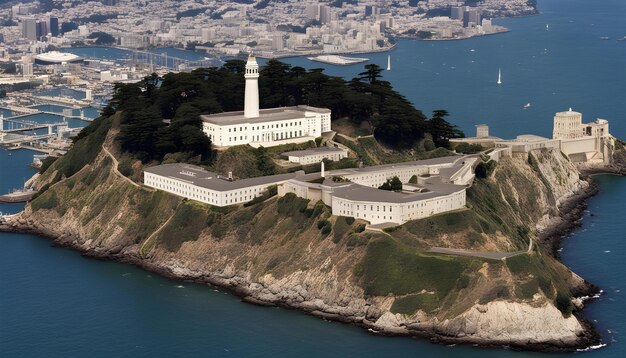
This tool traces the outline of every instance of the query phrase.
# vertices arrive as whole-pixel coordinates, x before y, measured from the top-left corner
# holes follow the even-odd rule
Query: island
[[[39,191],[22,213],[3,219],[0,230],[35,233],[90,256],[133,264],[168,277],[227,288],[250,303],[293,308],[327,319],[359,325],[379,334],[422,336],[437,342],[504,346],[530,350],[569,351],[598,345],[600,338],[581,312],[586,301],[600,290],[559,262],[556,250],[560,239],[576,225],[587,199],[597,190],[590,174],[598,172],[626,173],[625,143],[610,134],[608,120],[583,123],[581,114],[572,110],[556,113],[553,139],[524,134],[508,141],[490,135],[486,125],[479,126],[475,137],[468,138],[446,119],[448,112],[437,109],[429,119],[382,79],[380,67],[366,64],[364,72],[350,81],[272,60],[262,69],[251,56],[247,63],[233,59],[220,68],[198,69],[188,73],[147,76],[142,82],[116,85],[114,97],[99,117],[79,133],[66,156],[45,160],[35,181]],[[317,156],[319,161],[300,160]]]

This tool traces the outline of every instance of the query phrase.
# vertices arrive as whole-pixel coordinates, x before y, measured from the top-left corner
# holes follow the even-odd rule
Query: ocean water
[[[243,303],[231,294],[206,286],[171,281],[128,265],[83,258],[78,252],[51,247],[50,241],[33,236],[0,233],[0,351],[3,357],[41,356],[180,356],[381,357],[551,357],[555,355],[461,346],[450,347],[430,343],[422,339],[379,337],[357,327],[323,320],[285,309],[259,307]],[[384,74],[397,90],[426,112],[439,108],[451,110],[451,120],[470,133],[475,123],[489,123],[495,136],[510,137],[522,133],[550,134],[553,113],[571,106],[583,113],[587,119],[602,117],[610,120],[611,132],[626,138],[624,99],[626,95],[626,42],[615,39],[626,35],[626,2],[619,0],[538,0],[543,15],[498,21],[513,30],[509,33],[464,41],[432,42],[401,41],[397,49],[391,52],[393,70]],[[585,315],[595,322],[606,343],[607,347],[582,354],[591,357],[622,357],[626,355],[623,333],[626,329],[626,302],[623,295],[626,250],[624,213],[626,209],[626,177],[598,176],[601,192],[591,200],[581,228],[563,242],[562,260],[576,272],[604,289],[602,297],[586,307]],[[33,152],[21,150],[12,152],[0,151],[0,192],[18,187],[36,171],[26,166],[32,159]],[[331,74],[352,77],[359,73],[362,65],[345,67],[325,66]],[[310,68],[324,66],[301,58],[292,58],[285,61]],[[21,211],[22,204],[0,204],[0,212]],[[382,66],[386,65],[387,54],[364,55]],[[503,72],[503,86],[495,86],[499,66]],[[520,107],[529,102],[532,106],[525,111]]]

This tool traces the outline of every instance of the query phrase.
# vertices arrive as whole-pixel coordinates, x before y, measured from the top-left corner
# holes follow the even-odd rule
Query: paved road
[[[483,258],[489,259],[500,260],[504,260],[508,258],[523,254],[527,254],[531,252],[533,248],[533,241],[531,238],[529,241],[529,246],[527,250],[518,251],[514,252],[486,252],[457,249],[434,247],[427,251],[430,252],[450,255],[463,256]]]

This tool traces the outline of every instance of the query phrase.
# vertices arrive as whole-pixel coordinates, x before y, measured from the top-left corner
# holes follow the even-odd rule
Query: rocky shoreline
[[[485,347],[505,347],[517,350],[552,352],[569,352],[600,344],[600,338],[592,322],[586,319],[582,313],[583,304],[578,305],[575,314],[583,328],[583,334],[579,337],[576,345],[572,346],[571,342],[560,342],[538,343],[525,341],[516,343],[501,344],[478,338],[450,336],[433,325],[408,325],[398,329],[390,327],[382,327],[376,324],[376,312],[370,312],[366,307],[365,314],[355,314],[356,312],[342,312],[339,307],[331,307],[327,310],[320,309],[314,302],[292,300],[288,297],[276,300],[277,294],[271,295],[275,299],[269,300],[262,293],[266,288],[243,277],[233,276],[229,277],[209,272],[186,274],[161,262],[153,262],[141,257],[138,244],[127,247],[121,246],[101,249],[88,247],[80,242],[72,233],[59,233],[39,225],[32,221],[21,217],[6,224],[0,224],[0,231],[34,234],[52,240],[54,246],[71,248],[81,252],[83,256],[103,260],[112,260],[137,266],[173,280],[211,285],[225,289],[238,296],[245,302],[263,306],[275,306],[290,309],[295,309],[320,318],[352,324],[368,329],[371,333],[389,336],[405,336],[426,338],[432,342],[442,344],[470,344]],[[539,242],[547,248],[552,255],[558,258],[558,248],[562,240],[580,225],[580,221],[586,207],[587,200],[598,192],[597,185],[586,170],[584,179],[589,185],[583,188],[559,205],[559,217],[553,218],[547,228],[538,233]],[[600,292],[600,288],[581,278],[581,283],[575,290],[574,297],[593,297]],[[607,168],[597,169],[593,173],[607,172]]]

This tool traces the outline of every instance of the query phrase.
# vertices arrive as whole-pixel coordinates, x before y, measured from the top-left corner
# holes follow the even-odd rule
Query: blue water
[[[433,357],[548,357],[543,354],[435,345],[419,339],[378,337],[356,327],[321,320],[290,310],[258,307],[242,303],[234,296],[203,286],[170,281],[127,265],[86,259],[73,250],[51,248],[49,241],[29,235],[0,234],[0,351],[3,357],[32,356],[238,356]],[[396,89],[425,111],[443,107],[451,111],[453,121],[470,133],[475,123],[488,123],[495,135],[510,137],[522,132],[550,135],[552,113],[571,106],[583,113],[587,119],[602,117],[611,120],[611,132],[626,138],[624,100],[626,93],[626,43],[614,39],[626,35],[626,2],[619,0],[599,0],[592,3],[580,0],[540,0],[541,16],[499,21],[513,30],[506,34],[456,42],[426,42],[402,41],[392,53],[392,71],[384,73]],[[586,315],[595,322],[609,346],[583,355],[591,357],[624,357],[626,353],[622,331],[626,333],[626,302],[623,297],[626,247],[624,214],[626,206],[626,179],[612,176],[597,177],[601,187],[601,193],[591,200],[581,228],[563,243],[563,261],[576,272],[605,289],[602,298],[586,307]],[[17,187],[35,172],[26,166],[34,152],[16,151],[9,157],[6,151],[0,151],[0,192]],[[331,74],[354,77],[363,65],[344,67],[326,66],[303,59],[287,59],[290,63],[309,67],[326,67]],[[0,212],[18,212],[22,205],[0,204]],[[386,65],[386,54],[371,54],[369,58],[382,66]],[[504,85],[495,85],[498,67],[502,67]],[[522,110],[521,105],[532,102],[531,109]],[[599,40],[603,36],[611,36],[610,41]]]

